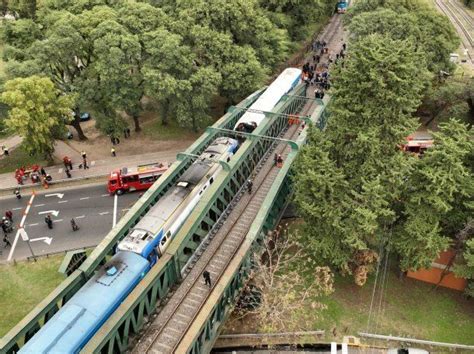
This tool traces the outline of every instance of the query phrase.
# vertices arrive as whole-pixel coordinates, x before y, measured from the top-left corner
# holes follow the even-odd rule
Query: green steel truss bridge
[[[249,273],[252,255],[257,251],[263,237],[275,228],[292,194],[290,168],[307,136],[307,128],[311,123],[324,130],[327,118],[325,107],[329,99],[317,100],[306,97],[304,85],[299,85],[292,95],[285,95],[272,112],[265,112],[266,118],[252,134],[246,134],[246,140],[229,163],[222,162],[223,170],[182,227],[162,257],[83,349],[80,353],[120,353],[130,350],[134,353],[205,353],[210,351],[222,324],[231,311],[235,300]],[[119,222],[81,265],[7,334],[0,340],[0,353],[11,354],[19,350],[93,275],[95,271],[111,257],[115,246],[175,182],[200,153],[217,137],[243,135],[232,130],[237,121],[261,94],[262,89],[233,107],[184,152],[178,155],[178,159]],[[211,290],[204,286],[201,275],[204,269],[210,272],[213,285]],[[274,166],[273,157],[275,153],[281,154],[285,160],[281,168]],[[253,194],[245,193],[246,180],[253,179]],[[299,120],[297,124],[290,124],[296,116]]]

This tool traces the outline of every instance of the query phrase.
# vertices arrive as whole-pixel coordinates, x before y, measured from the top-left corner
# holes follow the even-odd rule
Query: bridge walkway
[[[253,180],[253,191],[251,195],[242,190],[238,202],[228,215],[224,223],[195,264],[187,276],[168,302],[162,309],[151,325],[147,329],[132,353],[183,353],[187,351],[186,334],[213,290],[205,286],[202,276],[202,271],[207,270],[211,275],[213,286],[217,283],[229,264],[236,254],[251,226],[280,169],[274,165],[272,153],[280,153],[284,159],[291,150],[287,142],[279,142],[273,151],[269,151],[263,161],[260,170]],[[291,125],[281,138],[292,140],[298,136],[300,129],[300,125]]]

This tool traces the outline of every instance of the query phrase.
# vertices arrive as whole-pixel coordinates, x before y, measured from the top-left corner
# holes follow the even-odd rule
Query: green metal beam
[[[268,136],[260,135],[252,133],[241,132],[237,132],[233,130],[226,129],[213,127],[207,127],[206,130],[209,130],[220,131],[234,134],[235,136],[242,137],[248,137],[253,139],[257,138],[258,139],[267,139],[273,141],[287,142],[293,150],[298,150],[299,147],[294,141],[286,139],[276,137],[272,136]]]
[[[12,354],[26,342],[32,334],[48,321],[52,314],[67,302],[82,285],[93,275],[96,270],[105,260],[107,256],[111,255],[115,246],[141,218],[152,205],[156,203],[173,182],[183,173],[190,162],[186,161],[177,161],[168,170],[142,197],[108,234],[87,259],[71,276],[64,281],[18,324],[0,340],[0,353]],[[190,154],[199,154],[215,139],[215,135],[206,132],[185,151]],[[240,110],[227,113],[213,125],[223,128],[232,128],[245,112]],[[263,89],[256,92],[240,103],[238,108],[251,106],[263,91]]]

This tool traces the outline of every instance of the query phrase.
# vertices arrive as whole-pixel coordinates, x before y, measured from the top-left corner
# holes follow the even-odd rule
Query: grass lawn
[[[377,291],[371,318],[371,323],[368,332],[382,334],[461,344],[474,345],[474,300],[467,300],[460,292],[443,288],[433,289],[433,285],[407,278],[402,280],[398,278],[394,268],[388,271],[388,280],[381,304],[379,306],[379,293]],[[326,340],[341,340],[343,336],[348,335],[358,336],[358,332],[366,332],[367,324],[375,277],[372,275],[363,287],[356,286],[350,277],[335,276],[335,292],[330,295],[315,300],[327,305],[327,309],[321,313],[317,313],[309,307],[305,313],[314,313],[314,319],[307,323],[306,327],[299,330],[326,330]],[[231,317],[223,333],[252,333],[262,331],[251,318],[241,321]],[[290,234],[296,233],[302,224],[301,219],[282,226],[289,229]],[[391,259],[390,265],[395,265],[395,259]],[[302,318],[299,323],[306,323]],[[332,336],[335,328],[336,337]]]
[[[460,292],[442,288],[433,291],[432,285],[410,279],[399,280],[394,271],[390,271],[389,279],[380,311],[378,300],[373,312],[369,332],[398,336],[419,338],[436,341],[474,345],[474,303],[464,298]],[[374,277],[370,279],[364,287],[359,287],[352,283],[351,279],[338,276],[336,280],[335,292],[321,301],[329,307],[322,318],[314,322],[314,329],[324,329],[332,338],[332,330],[336,328],[337,336],[341,337],[348,334],[357,336],[358,332],[367,330],[368,313],[372,294]]]
[[[20,146],[12,151],[10,153],[9,157],[0,160],[0,173],[12,172],[16,169],[22,166],[28,166],[34,164],[38,164],[42,166],[47,166],[48,164],[46,160],[39,156],[29,156],[23,147],[24,146]]]
[[[55,288],[58,284],[64,280],[64,276],[58,272],[58,268],[64,257],[64,254],[45,258],[41,258],[36,262],[21,262],[14,265],[0,265],[0,307],[2,311],[0,318],[0,338],[4,335],[12,328],[29,312]]]

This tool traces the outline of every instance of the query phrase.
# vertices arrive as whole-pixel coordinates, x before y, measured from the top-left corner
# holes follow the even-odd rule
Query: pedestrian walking
[[[65,172],[67,176],[67,178],[71,178],[72,176],[69,169],[67,168],[66,167]]]
[[[9,151],[7,147],[6,146],[2,146],[2,149],[4,156],[9,156]]]
[[[111,149],[111,153],[112,157],[116,157],[116,152],[115,148],[112,147]]]
[[[0,225],[3,231],[5,237],[6,235],[7,237],[8,232],[8,228],[6,224],[5,224],[2,219],[1,224],[2,225]]]
[[[17,199],[21,199],[22,198],[19,188],[16,188],[14,192],[15,195]]]
[[[82,158],[85,159],[87,158],[86,152],[84,151],[82,151],[81,154]]]
[[[203,277],[205,281],[205,285],[208,285],[210,289],[212,285],[211,284],[211,280],[210,273],[206,270],[204,270],[203,275]]]
[[[47,225],[49,229],[53,229],[53,222],[51,217],[52,216],[48,214],[45,218],[45,222]]]
[[[78,225],[77,224],[74,219],[73,217],[71,220],[72,221],[70,221],[73,232],[78,231],[79,229]]]
[[[345,52],[346,48],[346,43],[343,43],[342,46],[342,47]]]
[[[40,172],[43,177],[46,177],[47,174],[44,168],[42,167],[41,166]]]
[[[130,138],[131,134],[131,131],[128,127],[126,130],[127,134],[127,138]]]
[[[87,159],[85,158],[83,158],[83,168],[85,169],[89,169],[89,166],[87,164]]]
[[[12,246],[7,234],[5,232],[3,239],[4,244],[4,248],[8,247],[9,246],[11,247]]]
[[[8,233],[13,231],[13,226],[11,221],[4,216],[3,218],[2,216],[2,222],[1,220],[2,226],[2,230],[3,228],[4,233]]]
[[[247,189],[249,194],[253,193],[252,192],[253,183],[251,179],[248,179],[247,184]]]
[[[13,222],[13,216],[12,211],[8,210],[5,213],[5,217],[9,220],[11,221],[9,222]]]

